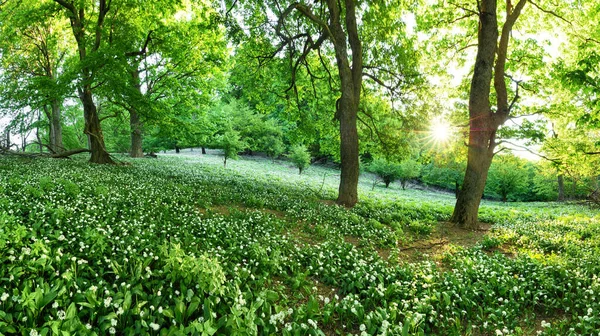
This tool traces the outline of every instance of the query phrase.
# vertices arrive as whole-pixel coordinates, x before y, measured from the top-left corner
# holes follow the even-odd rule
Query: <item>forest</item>
[[[600,174],[600,2],[572,0],[298,0],[0,0],[0,335],[593,335],[600,330]]]

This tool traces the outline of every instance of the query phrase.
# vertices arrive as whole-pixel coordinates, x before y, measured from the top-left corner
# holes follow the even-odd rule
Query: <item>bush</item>
[[[304,145],[297,145],[292,148],[290,153],[288,157],[299,170],[300,175],[304,170],[310,166],[310,161],[311,157],[307,149]]]
[[[406,189],[406,183],[410,180],[419,177],[421,171],[422,165],[418,162],[414,160],[410,159],[404,161],[400,163],[399,168],[399,178],[401,183],[402,189]]]
[[[265,152],[268,156],[274,160],[278,157],[285,152],[285,146],[283,142],[279,137],[273,136],[269,136],[263,139],[263,147]]]
[[[244,142],[240,140],[240,136],[238,132],[234,131],[227,131],[221,137],[218,142],[219,147],[223,149],[224,155],[224,167],[226,167],[227,159],[236,159],[238,156],[238,154],[245,146]]]
[[[400,178],[401,174],[401,168],[399,164],[395,163],[382,159],[376,159],[368,166],[368,171],[369,171],[377,175],[384,183],[387,189],[390,184]]]

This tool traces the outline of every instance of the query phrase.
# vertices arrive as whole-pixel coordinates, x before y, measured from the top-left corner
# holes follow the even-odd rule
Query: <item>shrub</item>
[[[304,170],[310,166],[310,161],[311,157],[307,149],[304,145],[297,145],[292,148],[290,153],[288,156],[293,163],[299,170],[300,175]]]
[[[369,165],[368,170],[377,175],[384,183],[387,189],[390,184],[400,178],[401,174],[401,169],[399,164],[395,163],[382,159],[376,159]]]
[[[238,132],[234,131],[226,131],[220,138],[218,142],[219,147],[223,149],[224,155],[224,167],[226,167],[227,159],[235,159],[238,157],[238,153],[245,147],[244,141],[240,140],[240,136]]]
[[[283,142],[279,137],[273,136],[269,136],[265,138],[264,137],[263,142],[264,150],[267,155],[268,156],[274,160],[285,152],[285,146]]]
[[[401,183],[402,189],[406,189],[406,183],[410,180],[419,177],[421,171],[422,165],[418,162],[414,160],[410,159],[404,161],[399,164],[399,178]]]

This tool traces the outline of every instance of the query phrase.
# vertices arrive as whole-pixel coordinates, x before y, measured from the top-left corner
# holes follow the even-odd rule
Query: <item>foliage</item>
[[[495,161],[489,171],[486,187],[486,191],[491,191],[499,195],[500,195],[502,201],[506,202],[513,194],[520,192],[522,193],[528,187],[528,183],[531,173],[523,166],[523,162],[517,159],[516,157],[508,155],[501,155]]]
[[[238,159],[238,154],[246,145],[240,138],[239,132],[233,131],[226,131],[223,135],[219,137],[217,141],[218,147],[223,150],[224,166],[226,166],[228,159]]]
[[[300,175],[303,171],[310,166],[311,159],[310,154],[307,149],[304,145],[297,145],[292,147],[289,154],[288,153],[288,158],[291,160],[295,167],[297,167]]]
[[[479,247],[450,250],[443,259],[444,269],[438,269],[434,262],[391,264],[372,249],[393,247],[403,235],[390,224],[427,235],[437,220],[448,220],[452,210],[452,198],[437,194],[408,190],[404,196],[383,188],[371,193],[365,180],[360,190],[363,201],[351,211],[324,204],[306,192],[306,186],[320,186],[325,168],[315,167],[299,178],[286,167],[255,159],[236,164],[236,171],[220,168],[220,156],[207,155],[198,157],[137,161],[128,166],[90,166],[79,159],[67,161],[0,159],[0,248],[0,306],[0,332],[7,334],[107,334],[119,332],[126,334],[249,334],[319,335],[332,328],[345,334],[362,329],[368,334],[448,335],[469,333],[527,335],[540,329],[539,319],[556,316],[541,328],[548,335],[590,334],[599,328],[598,274],[598,255],[590,252],[600,247],[598,214],[582,207],[543,203],[509,206],[483,201],[481,219],[494,224],[494,229]],[[513,257],[481,251],[513,243],[520,251]],[[335,195],[336,180],[326,180],[325,188]],[[343,240],[346,236],[361,241],[356,246]],[[310,243],[299,243],[300,237],[311,237]]]
[[[412,159],[408,159],[401,162],[398,167],[398,179],[400,180],[402,188],[405,189],[406,185],[409,180],[414,179],[420,176],[422,165],[417,161]]]
[[[396,163],[383,159],[374,159],[367,169],[371,172],[377,175],[384,183],[387,189],[390,184],[401,178],[402,175],[407,176],[411,174],[411,172],[404,169],[409,167],[402,168],[400,164]]]

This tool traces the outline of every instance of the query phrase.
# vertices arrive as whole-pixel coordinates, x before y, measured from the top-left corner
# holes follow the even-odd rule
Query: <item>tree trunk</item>
[[[559,174],[557,178],[558,182],[558,196],[557,200],[558,202],[562,202],[565,201],[565,195],[564,180],[564,176],[561,174]]]
[[[357,126],[357,121],[358,99],[354,102],[349,99],[344,99],[344,92],[340,104],[341,111],[340,116],[340,138],[341,142],[340,146],[341,156],[341,176],[337,203],[346,207],[353,207],[358,201],[358,197],[359,161],[359,146]]]
[[[202,154],[206,154],[206,151],[205,147],[201,147],[202,151]]]
[[[5,142],[6,140],[6,148],[10,148],[11,146],[10,133],[10,129],[8,126],[5,130],[6,134],[5,132],[6,137]]]
[[[62,136],[61,113],[61,102],[57,99],[53,99],[51,105],[50,135],[50,145],[52,149],[55,153],[59,153],[64,151],[63,139]]]
[[[513,26],[528,0],[521,0],[513,7],[508,8],[506,20],[499,36],[497,17],[497,0],[480,0],[479,5],[479,25],[476,61],[470,89],[469,108],[469,143],[467,167],[462,188],[459,193],[451,220],[464,228],[473,229],[478,228],[478,211],[496,146],[496,133],[498,129],[508,118],[513,105],[518,97],[518,94],[509,105],[507,88],[505,80],[505,73],[508,45]],[[496,99],[496,111],[493,112],[490,102],[492,76],[493,76]]]
[[[135,109],[130,109],[130,121],[131,141],[131,145],[130,156],[133,158],[142,158],[144,157],[142,145],[142,125],[138,114]]]
[[[175,150],[178,155],[180,152],[180,148],[177,146],[175,146]]]
[[[130,156],[133,158],[142,158],[144,157],[142,145],[142,125],[139,114],[135,107],[129,108],[130,117],[130,121],[131,143]],[[142,96],[140,77],[139,67],[138,63],[134,63],[134,67],[131,73],[133,84],[138,94]]]
[[[477,154],[471,154],[479,149],[470,147],[469,151],[467,167],[462,187],[459,192],[454,212],[452,216],[451,221],[459,224],[465,228],[472,229],[478,228],[478,211],[487,179],[488,171],[492,161],[493,156],[482,152],[481,148]]]
[[[80,93],[80,97],[83,104],[85,123],[84,133],[88,135],[89,145],[91,152],[90,162],[100,164],[112,164],[114,163],[106,149],[100,122],[95,103],[93,101],[92,91],[90,85],[86,84]]]
[[[331,15],[330,22],[331,39],[334,45],[335,54],[340,80],[340,90],[342,94],[336,105],[336,116],[340,123],[340,141],[341,175],[337,203],[346,207],[353,207],[358,201],[359,157],[359,144],[357,126],[357,116],[362,87],[363,63],[362,45],[358,31],[358,27],[355,9],[356,4],[354,0],[344,0],[346,14],[344,24],[346,29],[342,26],[340,6],[341,2],[333,0],[327,0],[327,5]],[[350,46],[351,57],[349,57],[348,46]]]

